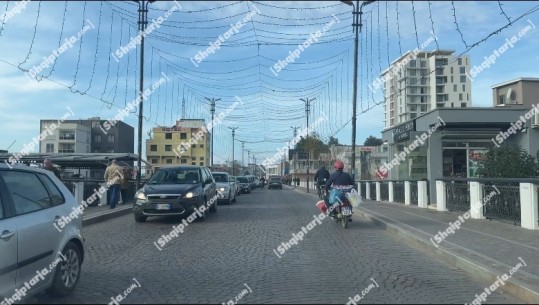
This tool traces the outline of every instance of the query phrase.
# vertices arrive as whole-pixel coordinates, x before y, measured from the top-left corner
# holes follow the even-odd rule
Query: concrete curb
[[[444,246],[441,245],[437,248],[430,243],[429,239],[413,233],[395,224],[391,223],[390,219],[386,220],[379,216],[374,216],[360,207],[354,210],[360,215],[402,240],[406,240],[411,245],[417,249],[435,258],[469,273],[473,277],[486,282],[494,283],[498,277],[508,272],[509,269],[513,267],[501,262],[450,242],[444,240]],[[539,277],[520,270],[498,288],[526,302],[534,304],[539,303]],[[470,302],[475,298],[470,295]]]
[[[106,220],[118,217],[128,214],[132,213],[133,208],[132,204],[129,204],[125,206],[117,206],[115,209],[103,211],[86,217],[83,216],[83,227],[101,222],[105,221]]]

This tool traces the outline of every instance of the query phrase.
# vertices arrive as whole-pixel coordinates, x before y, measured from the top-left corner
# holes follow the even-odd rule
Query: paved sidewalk
[[[507,283],[500,288],[527,301],[535,303],[539,303],[539,231],[526,230],[512,224],[494,220],[482,220],[472,219],[464,220],[461,226],[438,243],[434,236],[450,227],[449,222],[454,223],[465,212],[441,212],[431,209],[423,209],[416,206],[407,206],[403,204],[365,200],[362,206],[355,210],[355,217],[361,216],[382,226],[404,242],[412,244],[424,252],[471,273],[478,277],[493,283],[497,280],[496,276],[509,275],[510,269],[521,263],[522,267],[518,269]],[[299,188],[295,191],[306,191],[306,188]],[[317,201],[312,191],[313,199],[313,204]]]
[[[85,226],[93,224],[124,215],[132,212],[133,204],[132,200],[124,204],[117,204],[116,209],[110,209],[110,206],[108,205],[93,207],[89,207],[84,210],[83,215],[83,226]]]

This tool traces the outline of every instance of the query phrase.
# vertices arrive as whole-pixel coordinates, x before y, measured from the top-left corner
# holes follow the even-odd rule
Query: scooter
[[[336,198],[338,202],[332,204],[328,209],[328,215],[334,220],[338,223],[340,222],[345,230],[348,226],[349,222],[352,222],[352,216],[353,212],[351,204],[344,194],[351,191],[355,186],[352,185],[348,186],[335,186],[331,188],[342,190],[342,196]]]

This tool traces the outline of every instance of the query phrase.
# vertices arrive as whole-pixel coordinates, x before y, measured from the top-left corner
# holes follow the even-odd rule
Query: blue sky
[[[144,140],[151,127],[172,126],[182,115],[182,100],[185,100],[185,118],[211,119],[208,97],[222,98],[216,104],[216,113],[223,111],[240,97],[244,104],[234,109],[214,130],[215,164],[228,160],[232,157],[232,136],[229,127],[237,127],[236,139],[246,141],[245,148],[251,150],[259,162],[273,155],[294,136],[291,126],[306,127],[305,104],[298,98],[316,98],[311,107],[310,123],[316,121],[323,111],[329,119],[314,129],[325,139],[332,135],[345,144],[351,144],[353,40],[351,7],[339,2],[320,1],[228,2],[174,2],[158,1],[150,5],[149,20],[162,20],[160,26],[147,35],[145,50],[145,88],[151,87],[164,72],[169,80],[152,93],[144,105]],[[9,150],[17,153],[39,133],[39,120],[60,118],[71,108],[78,120],[96,116],[109,120],[135,98],[138,90],[139,48],[129,51],[117,62],[111,54],[137,34],[137,4],[130,1],[86,2],[43,2],[29,2],[19,14],[0,15],[0,113],[0,149],[5,149],[16,140]],[[476,1],[454,2],[458,31],[451,2],[432,1],[429,14],[429,2],[397,2],[376,2],[365,7],[360,44],[358,112],[364,112],[358,118],[357,144],[361,144],[370,134],[380,137],[383,126],[383,108],[374,104],[382,100],[382,91],[371,94],[367,86],[400,55],[429,39],[433,26],[440,49],[452,49],[459,53],[509,23],[497,2]],[[494,65],[477,76],[472,83],[472,106],[485,107],[492,105],[491,85],[519,77],[539,77],[538,29],[532,28],[514,46],[499,57]],[[538,13],[533,12],[468,51],[472,65],[478,65],[511,37],[530,24],[539,25]],[[58,55],[52,73],[50,67],[39,73],[47,77],[39,81],[27,77],[23,71],[38,65],[65,41],[89,24],[93,25],[73,45]],[[503,11],[512,21],[537,6],[536,2],[500,1]],[[200,61],[195,59],[196,54],[205,50],[228,31],[221,47]],[[274,73],[276,64],[291,54],[295,54],[295,60]],[[19,2],[0,3],[0,14],[13,11]],[[325,27],[327,31],[301,49],[297,46]],[[137,129],[137,113],[125,117],[125,122]],[[235,142],[235,159],[241,159],[241,143]],[[182,6],[165,18],[166,11],[178,6]],[[436,44],[432,43],[425,50],[435,50]]]

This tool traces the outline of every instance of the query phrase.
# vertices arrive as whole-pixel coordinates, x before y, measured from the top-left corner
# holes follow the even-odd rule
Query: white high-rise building
[[[463,108],[471,106],[471,80],[466,76],[469,72],[470,62],[468,55],[457,58],[453,55],[454,50],[439,50],[431,52],[417,52],[411,51],[406,53],[392,63],[390,67],[381,73],[381,81],[384,80],[385,123],[385,129],[405,122],[436,108]]]

